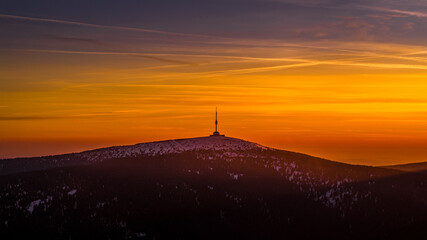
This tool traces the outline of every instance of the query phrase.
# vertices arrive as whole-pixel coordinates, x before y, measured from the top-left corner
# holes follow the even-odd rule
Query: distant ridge
[[[427,162],[420,162],[418,163],[410,163],[406,164],[390,165],[382,166],[380,167],[391,169],[403,171],[408,172],[413,172],[426,171],[427,169]]]

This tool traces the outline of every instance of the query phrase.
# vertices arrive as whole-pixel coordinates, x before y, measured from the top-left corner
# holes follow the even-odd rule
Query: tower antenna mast
[[[217,108],[216,106],[216,110],[215,121],[215,132],[219,132],[217,130],[218,121],[217,120]]]
[[[217,108],[216,106],[215,117],[215,130],[211,136],[223,136],[225,135],[221,135],[218,131],[218,115]]]

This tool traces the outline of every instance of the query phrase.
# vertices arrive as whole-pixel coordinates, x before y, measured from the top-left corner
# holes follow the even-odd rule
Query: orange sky
[[[97,147],[209,135],[212,131],[215,105],[219,110],[219,130],[227,135],[252,141],[268,146],[305,153],[338,161],[358,164],[379,165],[427,161],[427,47],[419,44],[382,42],[374,39],[350,40],[293,41],[276,39],[259,39],[174,35],[170,33],[140,33],[130,29],[108,29],[90,26],[72,26],[59,24],[64,32],[83,32],[104,42],[73,39],[27,39],[23,37],[15,39],[0,39],[10,47],[0,49],[0,158],[53,154],[85,150]],[[24,29],[35,25],[44,32],[55,32],[47,22],[28,22],[13,27],[24,34],[33,34]]]

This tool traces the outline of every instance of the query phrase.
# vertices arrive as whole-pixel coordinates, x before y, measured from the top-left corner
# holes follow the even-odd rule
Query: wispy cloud
[[[5,14],[0,14],[0,18],[13,19],[29,21],[41,22],[54,23],[72,25],[95,28],[111,29],[116,30],[121,30],[137,32],[149,33],[167,35],[171,35],[189,37],[212,37],[207,35],[195,34],[185,33],[173,32],[157,30],[142,28],[131,27],[121,26],[108,25],[88,23],[84,22],[66,20],[47,18],[30,17],[24,16]]]
[[[284,64],[269,66],[246,68],[241,68],[225,70],[208,71],[185,73],[168,75],[169,78],[174,75],[181,76],[181,74],[185,75],[187,77],[212,77],[226,75],[258,73],[305,67],[310,67],[320,65],[351,66],[369,68],[396,69],[410,69],[427,70],[427,65],[423,64],[386,63],[379,61],[365,61],[371,58],[387,58],[416,61],[422,63],[427,62],[422,59],[411,57],[404,57],[399,55],[365,52],[362,56],[343,59],[318,60],[307,58],[275,58],[223,55],[193,54],[156,53],[121,52],[99,52],[79,51],[57,50],[20,49],[16,49],[20,51],[39,52],[47,53],[68,54],[99,55],[118,55],[125,56],[142,57],[170,63],[174,63],[192,65],[198,65],[189,62],[164,58],[165,56],[174,57],[190,57],[220,58],[225,59],[227,58],[239,60],[251,61],[255,63],[282,62],[291,62],[291,64]],[[360,62],[360,60],[364,60],[364,62]]]
[[[348,66],[370,68],[395,69],[408,69],[427,70],[427,66],[425,65],[396,64],[378,63],[373,62],[361,63],[349,61],[341,61],[334,60],[330,61],[307,61],[306,63],[302,63],[283,65],[264,67],[250,68],[236,69],[224,71],[220,71],[215,73],[216,75],[233,74],[246,74],[255,73],[276,71],[288,69],[306,67],[310,67],[320,65],[344,66]],[[209,75],[209,77],[216,76],[214,75]]]
[[[199,54],[163,53],[154,53],[132,52],[124,52],[90,51],[79,51],[61,50],[39,49],[2,49],[4,50],[15,51],[19,51],[41,53],[64,54],[89,55],[117,55],[122,56],[143,57],[171,63],[185,64],[196,65],[192,62],[182,61],[162,58],[165,57],[185,57],[192,58],[196,57],[201,58],[228,59],[240,60],[257,61],[274,61],[297,62],[306,62],[307,60],[299,58],[284,58],[262,57],[241,56],[225,55]]]
[[[67,117],[49,116],[38,116],[30,115],[28,116],[0,116],[0,121],[8,121],[25,120],[45,120],[62,119],[67,119],[71,117]]]
[[[371,62],[373,63],[368,62],[364,63],[352,62],[341,61],[343,62],[337,61],[325,61],[324,64],[336,65],[351,66],[365,67],[372,68],[394,69],[410,69],[427,70],[427,65],[407,64],[379,63]]]
[[[427,13],[423,12],[414,11],[410,11],[395,9],[386,8],[382,7],[364,6],[363,7],[363,8],[380,11],[382,12],[395,13],[410,16],[412,16],[420,18],[427,18]]]
[[[192,65],[196,66],[198,64],[185,61],[175,60],[163,58],[155,56],[145,55],[130,55],[128,56],[133,56],[140,57],[148,59],[155,60],[168,63],[181,64],[188,65]]]
[[[9,49],[7,50],[22,51],[31,52],[59,54],[69,54],[90,55],[119,55],[123,56],[140,57],[149,59],[169,63],[181,64],[190,65],[198,65],[196,64],[191,62],[169,59],[160,57],[155,55],[157,54],[134,53],[130,52],[106,52],[84,51],[78,51],[56,50],[34,49]],[[165,54],[161,54],[161,56],[165,56]]]
[[[96,45],[106,45],[106,43],[95,39],[80,37],[68,37],[53,35],[47,34],[43,34],[43,36],[47,37],[47,38],[59,41],[67,42],[71,42],[86,43]]]
[[[70,119],[77,119],[90,118],[106,116],[111,115],[118,113],[119,112],[110,111],[108,112],[99,112],[87,113],[68,115],[26,115],[6,116],[0,116],[0,121],[12,121],[31,120],[58,120],[65,119],[63,120]]]
[[[236,69],[225,71],[222,73],[235,74],[244,74],[262,72],[275,71],[293,68],[306,67],[313,66],[321,64],[321,62],[311,61],[307,61],[309,62],[303,63],[291,64],[274,66],[262,67],[250,68],[240,69]]]

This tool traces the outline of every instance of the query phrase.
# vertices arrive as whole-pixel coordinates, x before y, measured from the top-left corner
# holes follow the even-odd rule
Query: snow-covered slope
[[[151,142],[124,146],[117,146],[98,149],[75,153],[59,155],[28,158],[6,159],[0,161],[0,175],[20,172],[24,172],[58,167],[99,163],[107,160],[134,157],[143,157],[182,153],[187,151],[212,150],[228,153],[236,151],[263,150],[267,150],[268,148],[252,142],[245,141],[240,139],[222,136],[210,136],[204,137],[171,140]]]
[[[153,142],[136,144],[136,145],[112,147],[83,152],[77,155],[90,161],[100,161],[112,158],[135,157],[141,155],[148,156],[152,156],[176,153],[180,153],[188,151],[203,150],[230,151],[242,151],[260,149],[266,150],[268,148],[255,143],[250,142],[235,138],[220,136],[211,136],[207,137],[203,137],[183,139],[172,140]]]

